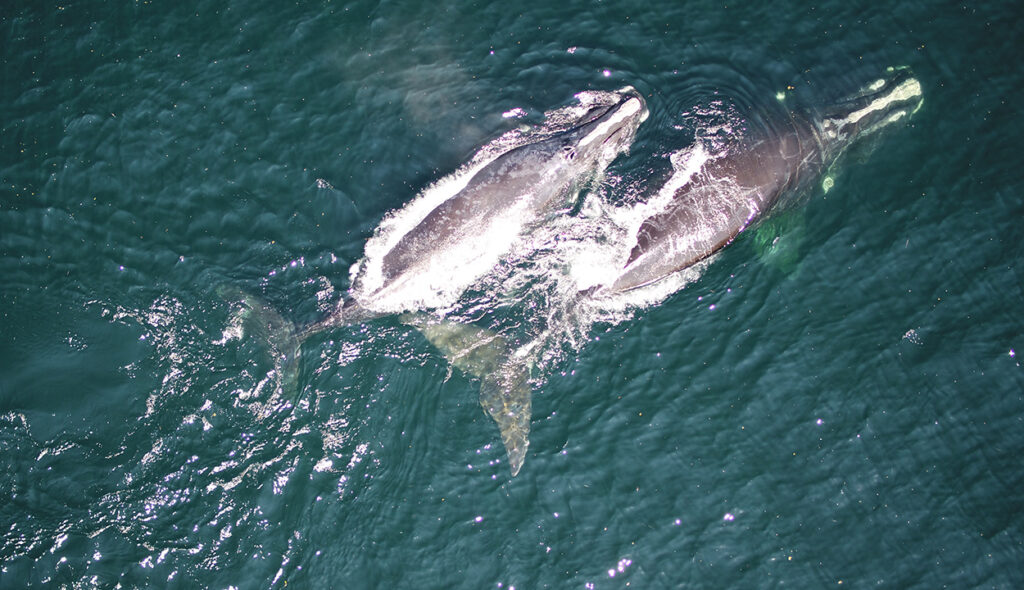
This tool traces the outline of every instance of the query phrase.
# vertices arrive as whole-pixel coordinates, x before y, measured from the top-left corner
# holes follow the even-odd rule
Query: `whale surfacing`
[[[644,221],[635,235],[635,241],[619,274],[610,282],[593,290],[593,295],[609,295],[647,286],[705,259],[729,243],[741,232],[769,212],[785,195],[806,190],[845,149],[857,140],[909,115],[921,106],[921,84],[905,70],[894,70],[891,78],[879,80],[854,96],[839,103],[820,118],[793,112],[787,120],[776,121],[773,130],[744,137],[724,152],[708,159],[698,172],[682,183],[668,179],[662,190],[665,207]],[[677,168],[674,175],[691,174]]]
[[[307,330],[305,335],[322,329],[385,314],[400,314],[401,321],[416,328],[454,367],[480,380],[480,403],[499,429],[513,477],[521,470],[529,445],[532,393],[529,381],[531,367],[549,344],[559,345],[574,327],[575,310],[606,303],[635,302],[645,287],[656,285],[660,294],[679,287],[666,280],[705,260],[792,195],[804,194],[852,143],[914,113],[922,104],[921,84],[905,69],[892,69],[889,75],[820,114],[794,113],[769,118],[764,126],[739,125],[740,134],[712,154],[697,145],[701,158],[672,158],[674,172],[647,203],[601,209],[590,218],[552,215],[568,208],[575,196],[633,142],[638,127],[648,116],[646,103],[634,89],[579,94],[579,105],[548,113],[548,123],[524,132],[512,132],[483,147],[465,167],[445,178],[384,219],[366,245],[364,257],[352,267],[349,294],[326,319]],[[445,319],[466,291],[484,279],[524,243],[527,233],[558,232],[567,227],[587,230],[615,226],[599,239],[565,240],[569,247],[602,252],[596,280],[584,285],[575,281],[546,302],[553,310],[524,344],[496,330]],[[556,282],[561,274],[548,272],[544,277]],[[508,268],[526,270],[511,263]]]
[[[349,296],[361,309],[386,314],[445,307],[504,258],[526,231],[555,211],[567,208],[585,184],[601,174],[614,158],[631,145],[638,125],[648,116],[644,99],[630,87],[615,92],[587,92],[578,94],[579,105],[550,112],[546,125],[511,138],[507,135],[481,149],[469,165],[426,190],[416,199],[384,220],[367,244],[363,260],[353,266]]]

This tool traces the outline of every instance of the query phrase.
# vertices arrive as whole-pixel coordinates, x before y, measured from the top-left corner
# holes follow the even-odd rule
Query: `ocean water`
[[[86,0],[59,5],[9,5],[0,20],[0,588],[757,588],[761,587],[1014,588],[1024,586],[1024,288],[1024,193],[1018,47],[1024,24],[1016,3],[834,2],[750,5],[700,2],[351,3],[137,2],[115,4]],[[752,113],[825,106],[881,75],[890,66],[909,66],[921,84],[925,103],[909,122],[848,153],[828,174],[834,185],[802,195],[803,204],[738,237],[686,286],[663,300],[585,325],[535,371],[531,444],[523,470],[512,479],[494,423],[478,406],[479,383],[455,370],[420,334],[392,316],[331,330],[307,341],[290,383],[268,353],[275,336],[246,328],[226,291],[250,293],[282,316],[277,329],[316,322],[349,289],[349,269],[384,216],[466,162],[480,146],[587,91],[635,86],[652,111],[631,150],[584,199],[614,202],[640,198],[670,168],[669,155],[693,140],[695,113],[722,100]],[[495,312],[517,326],[532,298]]]

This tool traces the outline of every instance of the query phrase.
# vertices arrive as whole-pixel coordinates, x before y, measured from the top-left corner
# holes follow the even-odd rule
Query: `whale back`
[[[801,119],[792,118],[771,133],[748,136],[706,162],[700,171],[677,189],[665,208],[644,221],[636,234],[636,242],[629,254],[623,271],[609,289],[617,293],[643,286],[690,266],[711,255],[732,241],[741,232],[774,206],[785,193],[802,186],[821,171],[823,164],[821,145],[814,128]]]

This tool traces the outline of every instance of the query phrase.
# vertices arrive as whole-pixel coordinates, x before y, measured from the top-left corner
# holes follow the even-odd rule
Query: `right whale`
[[[708,257],[729,243],[741,232],[769,212],[785,195],[806,190],[841,153],[855,141],[913,113],[922,103],[921,85],[908,70],[891,68],[889,77],[876,81],[818,117],[796,113],[781,121],[774,121],[773,129],[751,133],[717,155],[707,159],[698,171],[691,171],[678,165],[656,198],[665,205],[641,224],[625,264],[612,279],[587,291],[593,297],[611,296],[655,283]]]

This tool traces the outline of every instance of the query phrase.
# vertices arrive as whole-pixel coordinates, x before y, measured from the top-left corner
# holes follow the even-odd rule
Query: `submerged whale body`
[[[821,174],[852,142],[907,116],[920,107],[922,100],[920,83],[905,70],[894,70],[889,78],[877,81],[852,97],[840,102],[820,117],[794,113],[786,120],[774,121],[770,129],[744,137],[721,153],[708,159],[696,173],[678,167],[661,190],[664,207],[644,221],[638,231],[624,266],[613,280],[590,291],[597,296],[621,293],[655,283],[710,256],[767,213],[788,194],[801,192],[819,179]]]

